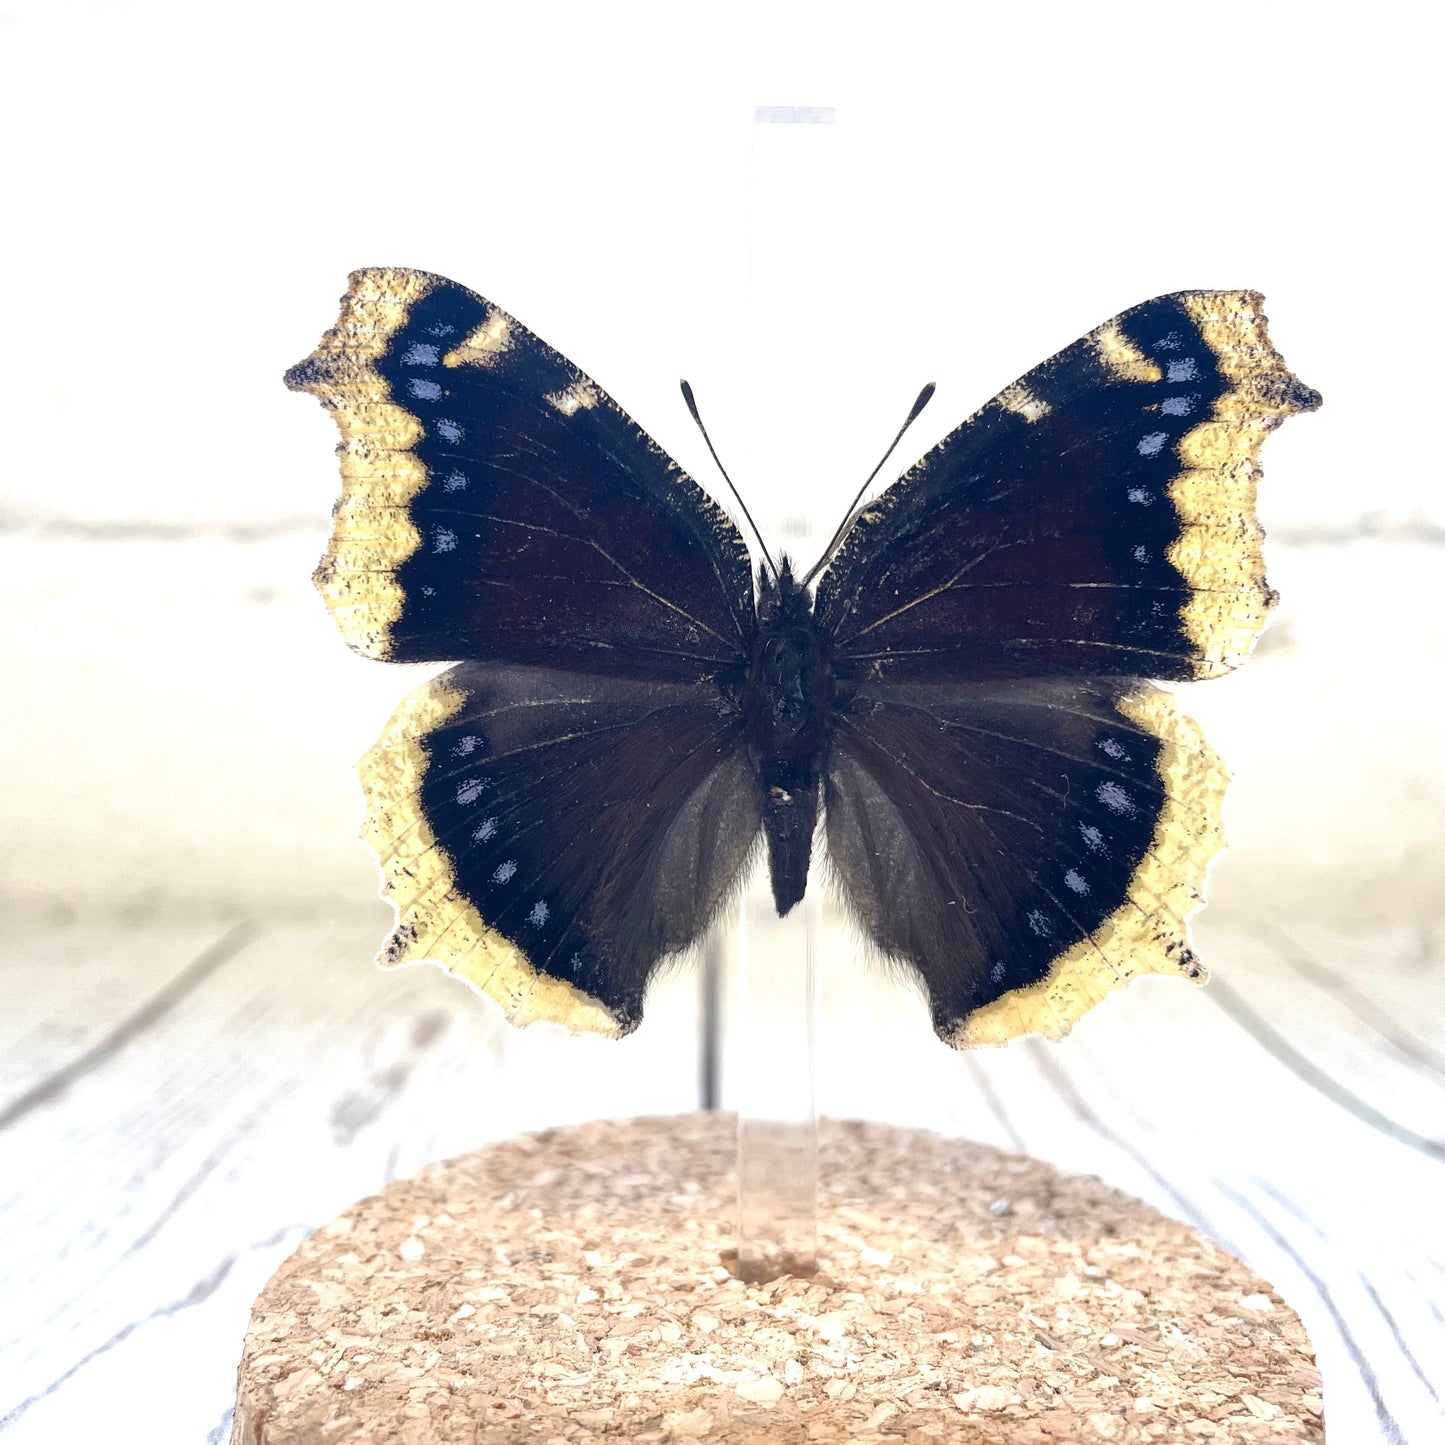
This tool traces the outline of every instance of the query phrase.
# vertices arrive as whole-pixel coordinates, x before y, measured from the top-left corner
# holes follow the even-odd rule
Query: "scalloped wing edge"
[[[459,712],[467,697],[444,673],[407,694],[358,768],[367,804],[362,836],[375,855],[382,875],[382,895],[395,909],[396,924],[376,959],[383,968],[428,961],[445,969],[497,1004],[510,1023],[519,1026],[542,1022],[560,1025],[572,1032],[618,1037],[626,1030],[600,1001],[571,984],[540,972],[515,943],[491,927],[458,887],[451,858],[436,837],[422,809],[419,793],[429,760],[423,739]]]
[[[406,598],[395,574],[422,543],[407,508],[428,481],[429,471],[412,450],[424,434],[420,421],[392,399],[390,386],[374,367],[414,306],[436,286],[440,278],[405,268],[364,268],[351,273],[337,322],[325,332],[313,353],[284,374],[288,388],[315,396],[335,419],[342,438],[338,448],[343,489],[333,511],[332,533],[313,578],[349,646],[365,656],[385,661],[391,653],[391,629],[401,615]]]
[[[1203,905],[1207,871],[1224,846],[1220,812],[1229,774],[1194,720],[1179,708],[1172,693],[1150,686],[1125,695],[1116,705],[1124,716],[1163,743],[1155,768],[1164,785],[1165,801],[1144,859],[1131,878],[1126,898],[1092,934],[1061,954],[1040,983],[1014,990],[969,1015],[943,1039],[956,1048],[1001,1044],[1030,1033],[1056,1041],[1109,993],[1149,974],[1204,982],[1207,976],[1191,945],[1188,921]]]
[[[1264,535],[1256,514],[1260,451],[1265,438],[1289,416],[1319,408],[1322,397],[1291,374],[1269,339],[1262,295],[1252,291],[1203,291],[1179,294],[1177,298],[1197,327],[1231,387],[1215,402],[1211,415],[1184,434],[1176,449],[1185,469],[1174,476],[1167,491],[1182,522],[1181,535],[1169,549],[1168,558],[1192,591],[1180,609],[1184,631],[1198,651],[1196,678],[1221,676],[1239,666],[1252,651],[1279,596],[1267,583],[1261,546]]]
[[[1181,522],[1181,535],[1171,545],[1167,558],[1190,590],[1179,610],[1184,633],[1195,649],[1194,678],[1203,679],[1230,672],[1248,658],[1278,598],[1266,581],[1261,544],[1265,534],[1255,513],[1262,441],[1289,416],[1319,408],[1323,398],[1293,375],[1269,339],[1261,293],[1245,290],[1200,291],[1161,294],[1114,316],[1080,338],[1110,373],[1125,382],[1152,383],[1162,380],[1163,368],[1129,337],[1125,328],[1133,313],[1164,301],[1178,303],[1196,326],[1229,385],[1208,414],[1183,435],[1175,450],[1183,466],[1169,482],[1168,493]],[[909,486],[920,482],[953,439],[993,411],[1008,411],[1036,423],[1052,409],[1028,390],[1028,377],[1057,359],[1061,351],[999,391],[856,513],[856,522],[829,567],[845,566],[901,504]]]

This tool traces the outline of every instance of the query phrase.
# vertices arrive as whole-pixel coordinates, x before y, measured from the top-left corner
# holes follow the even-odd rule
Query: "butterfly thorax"
[[[750,664],[741,700],[751,750],[760,758],[795,760],[816,752],[824,741],[827,716],[833,704],[834,682],[823,638],[812,614],[811,598],[795,581],[786,557],[776,583],[763,572],[758,609],[758,631],[752,644]]]
[[[753,640],[749,668],[738,701],[743,715],[748,753],[764,793],[763,822],[768,841],[773,890],[779,913],[785,913],[803,896],[817,815],[819,787],[836,688],[825,637],[812,614],[812,598],[794,578],[789,560],[784,558],[776,580],[766,569],[759,573],[758,628]]]

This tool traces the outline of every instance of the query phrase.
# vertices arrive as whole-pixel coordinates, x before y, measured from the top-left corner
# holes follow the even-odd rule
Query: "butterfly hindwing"
[[[315,394],[339,422],[344,486],[331,542],[315,578],[349,644],[368,655],[395,661],[482,659],[684,681],[722,663],[737,664],[752,617],[752,589],[745,543],[724,514],[593,381],[495,305],[453,282],[418,271],[374,267],[354,273],[338,319],[311,357],[287,373],[288,386]]]
[[[1000,1042],[1026,1032],[1057,1038],[1110,989],[1147,972],[1199,979],[1203,974],[1188,944],[1186,918],[1200,904],[1205,871],[1222,842],[1218,818],[1226,774],[1190,720],[1175,708],[1170,694],[1145,683],[1100,679],[948,685],[875,685],[860,689],[840,721],[826,779],[828,853],[852,911],[875,946],[916,969],[927,991],[937,1033],[954,1046]]]
[[[638,1023],[647,981],[659,961],[695,941],[737,879],[760,828],[761,791],[738,746],[739,725],[696,687],[487,663],[468,663],[449,670],[407,697],[361,768],[367,799],[367,838],[378,855],[398,923],[381,956],[385,964],[435,959],[492,997],[515,1023],[546,1018],[579,1031],[625,1034]]]
[[[1177,680],[1214,676],[1238,665],[1252,646],[1275,597],[1265,582],[1255,508],[1258,451],[1264,438],[1286,415],[1318,406],[1319,396],[1292,377],[1269,342],[1257,293],[1191,292],[1157,298],[1123,313],[1029,373],[954,431],[864,511],[818,588],[816,615],[833,637],[838,665],[878,679],[925,680],[1117,675]]]

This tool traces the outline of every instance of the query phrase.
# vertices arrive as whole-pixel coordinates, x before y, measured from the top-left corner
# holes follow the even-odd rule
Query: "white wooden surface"
[[[490,1138],[571,1118],[690,1109],[696,1100],[694,979],[680,974],[661,988],[643,1030],[622,1044],[511,1031],[486,1004],[432,968],[382,974],[366,966],[382,911],[363,907],[348,926],[270,926],[256,918],[230,927],[102,932],[81,928],[10,940],[0,1131],[0,1426],[8,1445],[96,1440],[224,1441],[239,1343],[252,1296],[304,1234],[388,1179]],[[1302,1315],[1320,1352],[1330,1438],[1347,1444],[1445,1439],[1445,1250],[1438,1233],[1445,1147],[1438,1136],[1445,1082],[1445,982],[1405,933],[1364,944],[1299,930],[1252,938],[1224,928],[1200,930],[1217,979],[1208,991],[1151,982],[1097,1010],[1066,1042],[958,1057],[932,1044],[921,1006],[909,991],[850,962],[845,938],[829,931],[820,1091],[826,1112],[890,1118],[970,1135],[1100,1175],[1219,1238],[1275,1283]]]

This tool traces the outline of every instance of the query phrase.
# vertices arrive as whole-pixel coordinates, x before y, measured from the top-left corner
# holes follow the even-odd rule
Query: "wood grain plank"
[[[241,950],[255,932],[249,924],[237,924],[200,951],[183,968],[160,987],[120,1014],[92,1040],[74,1051],[71,1057],[52,1067],[36,1067],[36,1077],[0,1108],[0,1132],[27,1115],[64,1097],[74,1085],[115,1059],[122,1051],[144,1039],[180,1003]]]
[[[67,1069],[147,1000],[163,994],[224,931],[213,926],[173,928],[160,935],[119,930],[99,944],[94,931],[57,929],[40,943],[11,940],[0,979],[0,1007],[4,1047],[0,1051],[0,1110],[8,1111],[23,1092],[35,1087],[44,1076]]]
[[[102,1051],[64,1090],[16,1116],[4,1139],[9,1198],[0,1218],[8,1309],[0,1335],[0,1418],[18,1441],[88,1438],[104,1414],[131,1407],[155,1426],[155,1438],[204,1439],[229,1402],[237,1348],[255,1290],[298,1238],[355,1199],[436,1157],[564,1117],[692,1106],[696,1087],[695,1046],[677,1026],[612,1048],[576,1049],[570,1038],[512,1031],[488,1005],[432,968],[383,974],[368,964],[376,939],[367,928],[278,932],[255,938],[176,996],[123,1048]],[[662,1016],[693,1005],[689,984],[684,979],[657,1003]],[[164,1363],[166,1376],[181,1381],[174,1399],[156,1400],[149,1384]]]

